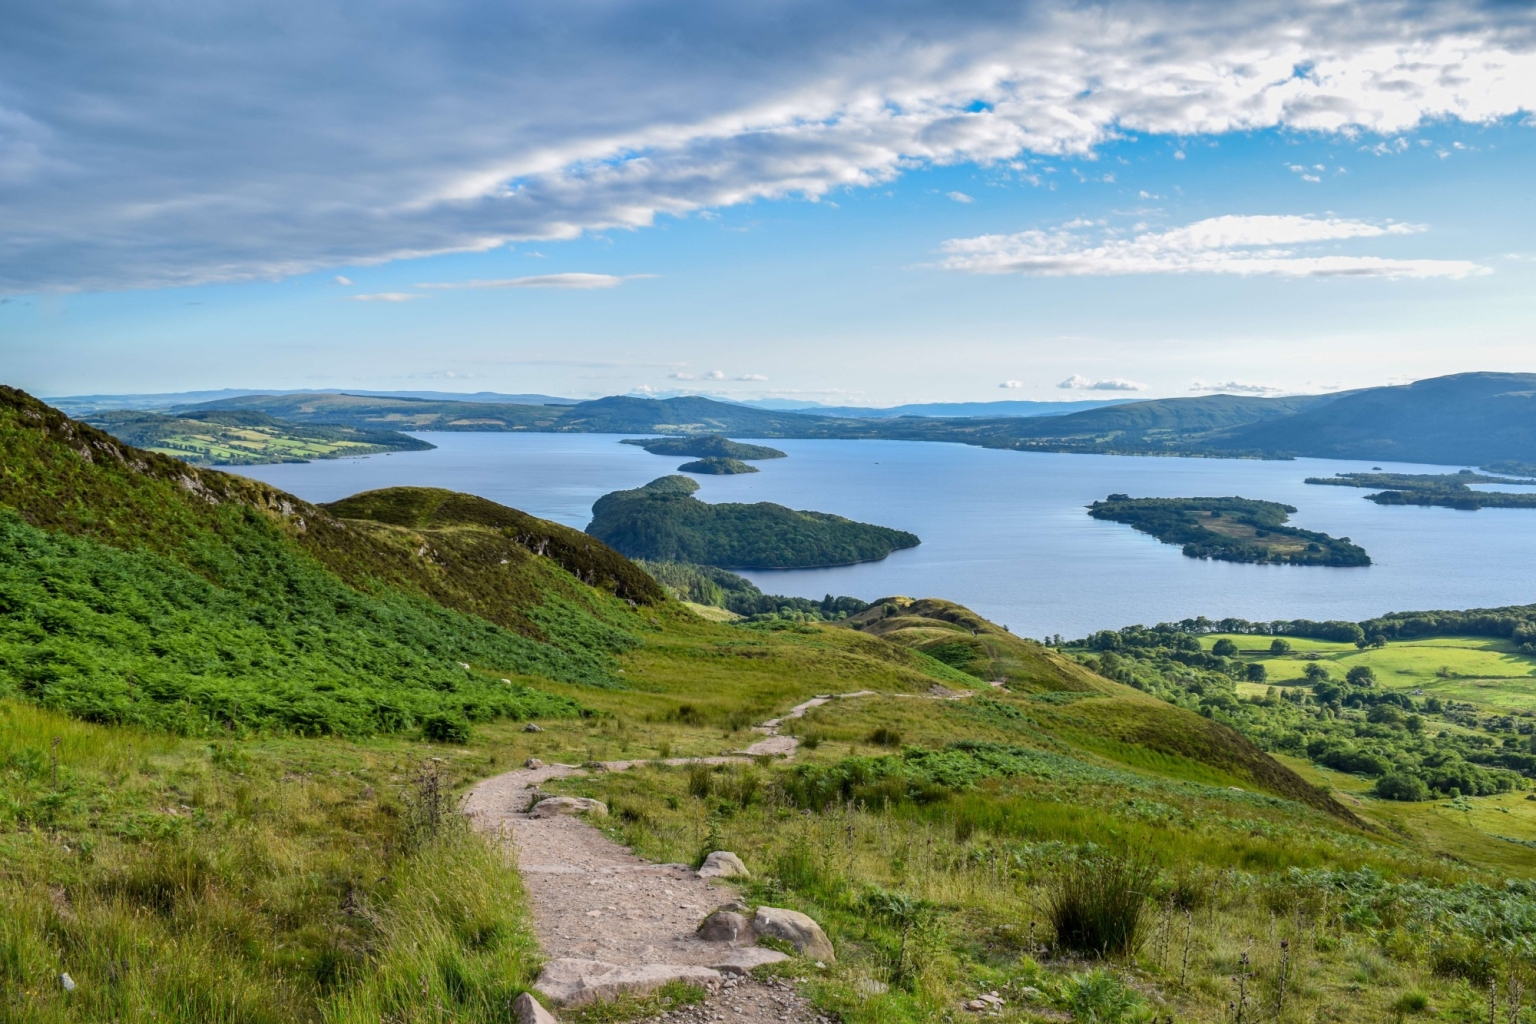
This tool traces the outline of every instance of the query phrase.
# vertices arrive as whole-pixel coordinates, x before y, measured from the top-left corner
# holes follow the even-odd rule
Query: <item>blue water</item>
[[[819,598],[828,592],[870,599],[896,594],[954,599],[1024,635],[1081,636],[1092,630],[1206,614],[1212,617],[1358,619],[1393,610],[1473,607],[1536,602],[1536,510],[1457,510],[1379,506],[1363,500],[1361,489],[1304,485],[1303,477],[1355,471],[1445,472],[1445,467],[1317,460],[1276,462],[1023,453],[944,444],[887,441],[767,440],[791,457],[758,463],[760,474],[698,478],[705,501],[772,501],[911,531],[924,543],[876,563],[820,570],[745,573],[767,592]],[[436,451],[248,468],[243,472],[313,501],[329,501],[367,489],[400,485],[433,486],[471,492],[580,529],[588,522],[592,501],[607,491],[637,486],[674,470],[684,459],[651,455],[611,434],[427,433]],[[1195,560],[1123,525],[1090,519],[1083,506],[1112,492],[1168,497],[1232,495],[1281,501],[1299,507],[1292,524],[1354,539],[1376,562],[1369,568],[1262,566]]]

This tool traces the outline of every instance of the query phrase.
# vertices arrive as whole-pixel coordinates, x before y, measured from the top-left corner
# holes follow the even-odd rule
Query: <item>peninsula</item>
[[[1536,508],[1536,493],[1472,490],[1470,484],[1489,484],[1536,486],[1536,479],[1493,476],[1463,470],[1453,474],[1406,474],[1379,472],[1344,473],[1331,477],[1309,477],[1304,481],[1309,484],[1385,489],[1377,493],[1366,495],[1366,499],[1382,505],[1411,505],[1444,507],[1462,510],[1475,510],[1486,507],[1513,508]]]

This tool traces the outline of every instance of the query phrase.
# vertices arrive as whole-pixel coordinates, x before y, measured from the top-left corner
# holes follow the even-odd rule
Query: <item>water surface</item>
[[[1026,453],[919,442],[767,439],[791,457],[759,463],[759,474],[698,478],[705,501],[765,501],[838,514],[916,533],[924,543],[879,562],[831,569],[743,573],[768,592],[819,598],[825,594],[939,596],[960,602],[1024,635],[1080,636],[1095,629],[1198,615],[1355,620],[1393,610],[1473,607],[1536,602],[1536,510],[1486,509],[1477,511],[1374,505],[1356,488],[1304,485],[1304,477],[1356,471],[1445,472],[1445,467],[1323,460],[1259,461]],[[400,485],[433,486],[470,492],[578,528],[589,522],[591,502],[608,491],[642,485],[685,461],[617,443],[622,435],[433,432],[418,435],[439,446],[437,450],[241,470],[312,501],[329,501],[368,489]],[[1138,497],[1240,496],[1285,502],[1300,508],[1291,524],[1354,539],[1376,562],[1366,569],[1251,565],[1196,560],[1124,525],[1090,519],[1083,507],[1115,491]]]

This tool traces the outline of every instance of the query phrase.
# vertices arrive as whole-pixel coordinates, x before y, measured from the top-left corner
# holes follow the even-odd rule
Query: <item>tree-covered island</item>
[[[783,458],[787,457],[785,452],[767,446],[747,444],[734,441],[721,434],[710,435],[626,439],[620,443],[636,445],[655,455],[688,456],[698,459],[721,458],[749,461]]]
[[[819,512],[799,511],[768,502],[707,504],[693,497],[699,483],[675,474],[655,480],[640,488],[604,494],[593,506],[594,517],[586,532],[629,557],[742,569],[827,567],[882,559],[895,550],[917,546],[921,541],[913,534]]]
[[[1462,510],[1475,510],[1486,507],[1515,508],[1536,508],[1536,493],[1528,493],[1472,490],[1470,484],[1536,485],[1536,479],[1485,475],[1468,469],[1452,474],[1405,474],[1385,472],[1342,473],[1331,477],[1309,477],[1304,481],[1309,484],[1384,489],[1364,497],[1380,505],[1412,505],[1444,507]]]
[[[1284,525],[1295,507],[1275,502],[1235,497],[1151,498],[1134,499],[1124,494],[1110,494],[1105,501],[1095,501],[1087,511],[1092,517],[1126,524],[1165,543],[1182,545],[1185,556],[1237,562],[1335,566],[1365,566],[1372,563],[1366,551],[1346,538],[1334,538],[1326,534]]]
[[[760,472],[758,468],[738,459],[730,458],[711,457],[685,463],[678,467],[679,471],[697,474],[712,475],[734,475]]]

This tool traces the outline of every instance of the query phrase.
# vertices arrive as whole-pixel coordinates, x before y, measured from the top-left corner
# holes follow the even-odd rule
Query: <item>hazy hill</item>
[[[428,450],[436,446],[396,431],[321,424],[291,424],[254,410],[213,409],[174,416],[139,410],[112,410],[89,415],[84,419],[130,445],[169,455],[195,465],[244,465],[366,455],[387,452]]]
[[[1419,381],[1408,385],[1362,390],[1296,410],[1295,414],[1235,429],[1211,443],[1212,447],[1259,450],[1309,457],[1365,459],[1472,465],[1508,460],[1529,461],[1536,455],[1536,374],[1465,373]]]

